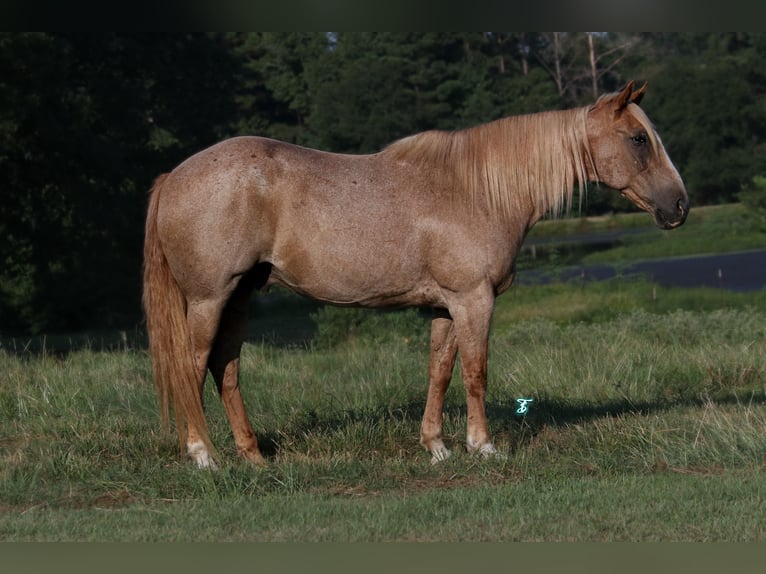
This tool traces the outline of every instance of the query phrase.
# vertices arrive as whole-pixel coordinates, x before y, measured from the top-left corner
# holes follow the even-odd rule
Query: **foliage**
[[[225,124],[235,110],[226,93],[230,83],[231,57],[215,37],[200,35],[177,36],[101,34],[4,34],[0,35],[0,67],[3,79],[0,96],[0,165],[5,176],[0,218],[0,293],[12,295],[0,299],[1,328],[5,331],[38,331],[52,328],[123,324],[136,317],[139,299],[140,253],[146,192],[154,177],[196,149],[223,137]]]
[[[750,218],[759,222],[761,231],[766,232],[766,177],[759,175],[755,175],[750,182],[745,183],[742,190],[736,196],[750,212]]]

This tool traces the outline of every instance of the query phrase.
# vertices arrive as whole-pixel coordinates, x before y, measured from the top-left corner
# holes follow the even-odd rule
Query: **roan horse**
[[[602,96],[591,106],[505,118],[458,132],[428,131],[395,142],[377,154],[356,156],[328,153],[259,137],[236,137],[206,148],[156,180],[151,193],[145,232],[144,299],[156,387],[166,428],[171,402],[181,443],[199,467],[215,466],[216,455],[207,431],[201,392],[209,368],[220,393],[240,456],[259,464],[263,460],[239,389],[239,360],[250,293],[277,284],[324,303],[372,307],[426,306],[434,309],[430,345],[429,386],[419,440],[437,462],[451,455],[442,438],[442,409],[458,351],[467,400],[467,450],[487,456],[496,452],[488,432],[485,405],[488,336],[495,298],[512,284],[517,253],[529,229],[546,213],[557,215],[571,207],[575,187],[596,181],[615,189],[653,217],[661,229],[681,226],[690,211],[685,186],[639,103],[647,86],[635,91],[633,81],[618,93]]]

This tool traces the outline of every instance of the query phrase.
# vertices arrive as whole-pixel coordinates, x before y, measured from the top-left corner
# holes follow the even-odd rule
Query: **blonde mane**
[[[386,148],[383,153],[391,155],[395,160],[408,162],[421,166],[438,166],[451,171],[453,194],[463,194],[474,208],[481,206],[508,216],[534,207],[539,217],[546,213],[556,216],[571,210],[575,186],[579,183],[581,187],[580,204],[588,180],[586,162],[591,166],[591,173],[595,173],[585,130],[588,107],[508,117],[478,126],[454,132],[428,131],[396,141]]]

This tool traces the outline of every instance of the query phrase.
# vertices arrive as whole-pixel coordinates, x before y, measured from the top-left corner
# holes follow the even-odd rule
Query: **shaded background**
[[[766,147],[766,33],[297,33],[0,33],[0,335],[31,334],[45,331],[129,327],[141,322],[140,285],[143,228],[147,192],[154,178],[202,148],[231,135],[258,134],[331,151],[358,153],[376,151],[398,137],[428,129],[456,129],[508,115],[587,104],[601,92],[619,89],[629,78],[650,83],[643,105],[684,177],[694,205],[744,201],[756,207],[766,205]],[[590,193],[587,208],[589,215],[631,208],[610,193]]]

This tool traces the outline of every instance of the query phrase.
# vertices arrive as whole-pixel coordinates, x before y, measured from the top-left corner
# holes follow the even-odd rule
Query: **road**
[[[662,285],[688,287],[711,287],[743,292],[766,288],[766,249],[724,254],[692,256],[643,261],[622,266],[600,265],[567,268],[555,273],[538,271],[518,271],[517,284],[532,284],[549,282],[553,276],[563,281],[579,278],[586,280],[601,280],[615,277],[618,273],[624,276],[638,274]]]

